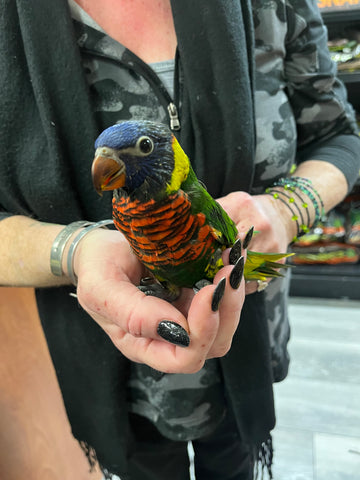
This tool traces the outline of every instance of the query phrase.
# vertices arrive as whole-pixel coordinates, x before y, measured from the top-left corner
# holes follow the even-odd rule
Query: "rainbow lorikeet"
[[[219,269],[223,266],[222,251],[229,247],[233,247],[231,263],[236,263],[242,251],[237,242],[237,227],[224,210],[210,195],[197,178],[191,166],[189,159],[172,133],[165,125],[147,121],[123,121],[103,131],[95,142],[96,153],[92,168],[93,183],[97,191],[114,190],[113,201],[113,217],[116,228],[124,234],[136,255],[157,280],[155,285],[143,286],[144,292],[172,300],[177,297],[180,287],[193,287],[205,280],[211,282]],[[282,275],[276,270],[285,266],[276,262],[289,254],[265,254],[248,251],[244,271],[245,280],[264,280]]]

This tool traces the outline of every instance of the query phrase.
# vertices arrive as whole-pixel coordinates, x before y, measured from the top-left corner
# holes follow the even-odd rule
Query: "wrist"
[[[309,232],[310,227],[322,218],[324,211],[323,201],[309,179],[294,176],[289,178],[282,178],[277,181],[270,187],[266,189],[266,193],[270,195],[275,202],[274,206],[279,210],[290,220],[288,230],[290,234],[295,233],[290,243],[297,241],[298,237]]]
[[[88,226],[90,222],[82,221],[71,222],[68,226],[63,227],[56,237],[52,244],[50,255],[50,265],[51,273],[55,276],[59,277],[63,276],[64,272],[64,266],[63,262],[64,256],[65,251],[70,239],[74,236],[74,233],[78,231],[80,227]]]
[[[67,261],[69,253],[70,247],[73,242],[80,232],[84,230],[85,226],[83,227],[77,228],[71,235],[68,240],[65,246],[61,260],[61,265],[62,275],[69,278],[70,281],[70,278],[68,272],[68,268]]]
[[[68,247],[66,258],[66,273],[72,283],[76,286],[77,284],[77,276],[75,272],[75,255],[81,243],[86,236],[92,233],[98,229],[107,228],[107,226],[113,224],[112,220],[107,219],[89,225],[77,232],[77,235],[75,235]]]
[[[71,282],[75,285],[77,284],[77,278],[74,271],[74,259],[75,253],[80,243],[85,236],[94,230],[100,228],[106,228],[107,225],[112,224],[112,220],[105,220],[94,223],[93,222],[81,221],[74,222],[62,229],[55,239],[52,245],[50,257],[50,266],[52,274],[58,277],[67,276]]]
[[[289,208],[281,200],[280,202],[278,198],[274,198],[273,195],[269,195],[270,202],[281,221],[284,227],[286,237],[288,245],[292,243],[297,236],[298,232],[297,224],[293,219],[293,214]]]

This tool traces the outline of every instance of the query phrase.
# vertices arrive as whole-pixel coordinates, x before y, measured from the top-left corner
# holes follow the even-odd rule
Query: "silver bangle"
[[[50,254],[50,266],[52,274],[56,276],[63,276],[62,263],[62,259],[65,247],[68,241],[75,231],[80,228],[87,226],[91,224],[91,222],[83,221],[78,221],[71,223],[61,230],[53,242]]]
[[[75,237],[70,246],[67,257],[67,274],[71,281],[76,287],[77,284],[77,278],[74,271],[74,264],[73,266],[75,252],[81,240],[89,233],[93,230],[99,228],[106,228],[107,225],[113,224],[113,220],[108,219],[94,223],[89,226],[85,228]]]

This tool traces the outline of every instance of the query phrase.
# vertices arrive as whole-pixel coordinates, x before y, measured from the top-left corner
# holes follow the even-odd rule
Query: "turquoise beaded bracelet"
[[[322,199],[310,180],[302,177],[295,176],[293,177],[281,178],[274,183],[274,186],[278,186],[282,187],[287,190],[294,192],[296,188],[306,195],[311,201],[313,205],[315,213],[315,217],[314,224],[323,219],[324,213],[324,205]]]
[[[275,199],[279,199],[282,203],[288,207],[292,214],[291,219],[296,222],[297,228],[297,235],[293,238],[293,242],[297,241],[298,237],[303,235],[309,232],[311,226],[308,202],[304,200],[301,193],[305,195],[309,198],[313,206],[315,214],[314,224],[322,219],[324,215],[324,205],[322,199],[310,180],[302,177],[293,176],[295,177],[280,178],[270,187],[265,190],[266,193],[271,195]],[[306,213],[307,221],[304,221],[304,217],[299,205],[296,202],[294,196],[295,196],[301,201],[301,206]],[[301,192],[299,193],[296,189],[297,189]]]

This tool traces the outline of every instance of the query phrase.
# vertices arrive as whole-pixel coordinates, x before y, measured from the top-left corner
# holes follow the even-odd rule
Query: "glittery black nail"
[[[159,323],[157,330],[157,333],[164,339],[169,342],[175,345],[184,347],[188,347],[190,343],[190,339],[189,336],[183,327],[176,323],[168,320],[164,320]]]
[[[243,274],[244,268],[244,257],[240,257],[236,263],[231,273],[229,279],[230,285],[235,291],[240,285]]]
[[[224,295],[225,291],[226,282],[226,278],[224,276],[217,285],[214,291],[212,298],[211,308],[214,313],[218,310],[220,302]]]
[[[253,236],[254,230],[254,226],[252,226],[247,233],[243,242],[243,248],[246,249],[250,243]]]
[[[233,245],[230,251],[229,256],[229,262],[231,265],[235,265],[237,261],[240,257],[242,252],[242,244],[241,239],[237,239],[235,243]]]

